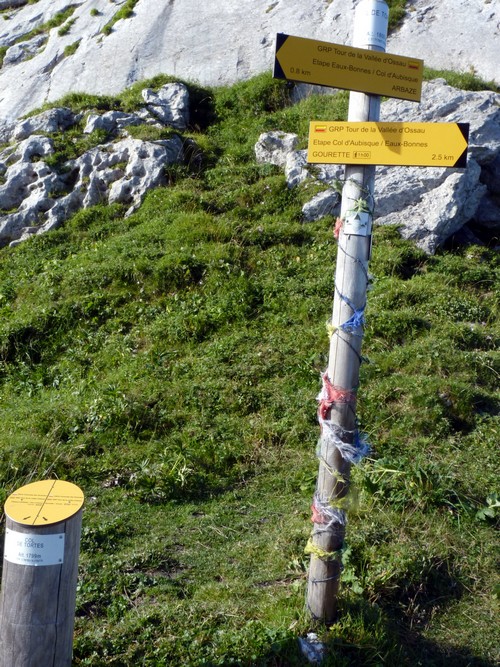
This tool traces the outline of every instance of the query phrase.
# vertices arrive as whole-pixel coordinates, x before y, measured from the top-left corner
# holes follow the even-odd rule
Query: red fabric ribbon
[[[344,222],[342,218],[337,216],[334,229],[334,236],[337,240],[338,239]]]
[[[319,396],[319,403],[318,412],[320,422],[327,419],[329,410],[330,410],[334,403],[348,403],[356,401],[356,395],[355,391],[350,390],[337,387],[332,384],[328,376],[327,371],[322,375],[323,387],[321,394]]]

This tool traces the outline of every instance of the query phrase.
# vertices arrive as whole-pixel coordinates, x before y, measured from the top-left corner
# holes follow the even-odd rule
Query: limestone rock
[[[276,131],[262,133],[259,138],[255,146],[255,154],[257,162],[273,164],[281,167],[285,166],[287,160],[288,154],[294,150],[298,142],[298,136],[295,134]]]
[[[156,93],[149,89],[143,89],[142,95],[149,112],[159,119],[162,124],[181,130],[185,129],[189,123],[189,93],[185,85],[180,83],[170,83],[165,85]]]
[[[434,122],[465,122],[470,124],[469,149],[469,155],[483,165],[494,159],[498,153],[500,141],[500,94],[490,91],[483,91],[477,92],[460,90],[446,84],[445,79],[436,79],[423,84],[421,103],[417,103],[394,99],[384,102],[381,107],[381,121]]]
[[[27,0],[0,0],[0,10],[4,10],[19,7],[25,4],[26,4]]]
[[[473,158],[469,163],[467,169],[461,172],[457,171],[447,177],[438,187],[426,192],[418,202],[405,208],[402,212],[395,212],[376,220],[377,224],[390,225],[398,225],[404,237],[415,241],[417,245],[429,254],[433,254],[440,245],[450,236],[462,228],[475,214],[480,201],[487,188],[479,182],[480,168]]]
[[[19,161],[8,169],[6,184],[0,188],[0,245],[17,238],[23,234],[25,228],[37,226],[43,218],[45,213],[54,205],[55,199],[63,189],[64,185],[58,175],[53,172],[44,162]]]
[[[54,152],[53,143],[48,137],[42,136],[34,135],[29,137],[17,144],[8,147],[0,153],[0,170],[5,169],[12,164],[20,161],[26,162],[49,156]]]
[[[111,187],[108,199],[109,203],[118,202],[130,205],[129,214],[139,206],[146,192],[151,188],[166,184],[165,166],[183,161],[183,145],[180,136],[175,136],[169,139],[157,142],[140,142],[130,138],[116,144],[115,148],[122,157],[128,159],[123,178],[116,180]]]
[[[330,189],[320,193],[303,206],[302,211],[305,221],[313,221],[318,220],[328,215],[338,215],[340,207],[340,196],[338,192]]]
[[[487,233],[495,234],[498,238],[500,235],[500,197],[487,192],[481,200],[475,214],[474,226]]]
[[[12,166],[8,171],[6,183],[0,187],[0,210],[6,210],[17,209],[21,206],[24,210],[34,207],[39,207],[39,202],[56,193],[61,189],[60,180],[44,162],[19,162]]]
[[[29,136],[38,132],[49,133],[66,130],[75,123],[77,119],[71,110],[65,107],[53,108],[24,120],[18,122],[15,126],[12,136],[13,139],[17,141],[23,140]]]
[[[161,142],[144,142],[130,137],[114,143],[109,143],[91,150],[71,163],[73,174],[77,174],[73,190],[81,193],[81,206],[86,208],[102,202],[107,203],[119,202],[128,205],[127,215],[132,213],[140,204],[149,188],[166,184],[165,168],[169,165],[183,160],[183,149],[181,137],[176,136]]]
[[[462,91],[449,86],[441,78],[424,84],[421,103],[417,104],[398,100],[389,100],[382,105],[381,118],[386,121],[445,122],[470,122],[468,165],[465,172],[446,168],[396,167],[378,167],[375,188],[375,224],[397,224],[404,238],[415,239],[418,245],[429,252],[434,252],[450,235],[456,233],[464,224],[471,223],[472,232],[481,235],[475,228],[475,224],[496,234],[500,233],[500,218],[495,222],[496,208],[492,207],[490,198],[484,199],[489,187],[493,193],[500,180],[500,95],[486,91],[478,92]]]
[[[62,175],[57,174],[43,160],[33,161],[34,156],[48,155],[53,151],[52,142],[46,137],[31,136],[19,144],[0,153],[0,172],[5,182],[0,188],[0,245],[7,243],[16,243],[34,234],[40,234],[55,228],[78,210],[101,203],[119,202],[127,206],[127,216],[137,209],[149,189],[166,184],[166,167],[183,160],[183,141],[176,135],[166,140],[155,142],[144,142],[130,137],[94,148],[66,164],[67,172]]]
[[[113,133],[131,125],[140,125],[143,121],[137,114],[133,114],[116,111],[110,111],[100,115],[98,114],[92,113],[88,116],[84,130],[84,133],[89,134],[98,129],[102,129],[109,133]]]
[[[46,41],[46,37],[43,35],[37,35],[37,36],[22,42],[13,45],[7,49],[3,61],[3,67],[24,61],[32,57],[37,54]]]
[[[99,15],[92,15],[89,10],[97,6],[96,0],[78,0],[72,18],[76,19],[68,33],[61,36],[57,28],[45,33],[47,44],[29,60],[14,62],[0,69],[0,120],[7,125],[31,110],[75,90],[98,94],[115,94],[135,82],[164,73],[208,86],[229,84],[272,69],[276,34],[280,32],[343,44],[351,43],[354,10],[358,0],[293,0],[257,3],[253,0],[220,0],[216,2],[139,0],[131,17],[115,23],[110,34],[104,35],[101,30],[113,18],[123,2],[99,2]],[[400,28],[389,36],[387,49],[390,53],[423,58],[429,67],[466,71],[472,69],[484,79],[500,81],[498,62],[498,24],[500,20],[499,3],[482,0],[469,0],[457,7],[457,0],[412,0]],[[5,8],[11,8],[10,19],[0,23],[0,46],[9,47],[35,28],[40,28],[69,4],[68,0],[39,0],[35,4],[19,0],[0,0]],[[73,55],[65,56],[64,48],[81,39],[79,47]]]
[[[498,2],[487,0],[469,0],[465,3],[461,3],[456,0],[413,0],[408,5],[407,11],[400,27],[390,36],[387,50],[396,54],[409,55],[423,59],[426,65],[435,69],[445,69],[464,72],[473,71],[486,80],[495,80],[499,83],[500,72],[498,67],[500,6]]]
[[[299,150],[288,153],[285,164],[285,175],[288,187],[292,188],[304,182],[308,179],[312,179],[329,186],[342,179],[343,175],[343,166],[322,164],[308,165],[307,160],[307,150]]]
[[[307,164],[307,151],[303,150],[298,151],[292,151],[287,155],[285,165],[285,175],[288,187],[293,188],[311,177]]]
[[[495,195],[500,195],[500,149],[495,158],[483,165],[482,174],[482,182],[486,184],[490,192]]]

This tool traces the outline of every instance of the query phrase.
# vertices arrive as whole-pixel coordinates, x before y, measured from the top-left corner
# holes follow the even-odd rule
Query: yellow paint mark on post
[[[286,35],[280,32],[277,36],[274,77],[283,79],[356,91],[366,93],[420,102],[423,76],[423,60],[353,47]]]
[[[311,121],[310,127],[307,162],[312,163],[375,165],[424,166],[466,168],[469,126],[465,123],[355,122],[325,122]]]
[[[43,480],[23,486],[8,497],[5,504],[5,512],[10,519],[20,524],[35,526],[49,525],[67,520],[78,512],[83,505],[84,495],[80,488],[72,483],[60,480]]]

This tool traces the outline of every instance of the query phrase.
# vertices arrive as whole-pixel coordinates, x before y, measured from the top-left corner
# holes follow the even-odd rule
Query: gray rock
[[[484,164],[482,171],[482,182],[486,184],[490,192],[495,195],[500,195],[500,150],[494,159]]]
[[[39,225],[42,221],[46,212],[54,205],[55,198],[64,190],[64,184],[58,175],[51,170],[43,161],[31,162],[29,159],[25,161],[18,160],[5,171],[6,181],[0,188],[0,246],[21,236],[25,228]]]
[[[284,168],[288,187],[292,188],[309,179],[313,179],[329,185],[342,178],[343,167],[336,165],[308,165],[307,160],[307,150],[294,150],[298,142],[298,138],[296,134],[274,131],[261,134],[254,148],[257,162],[277,165]]]
[[[118,149],[121,153],[122,157],[127,158],[127,164],[123,178],[116,180],[111,186],[108,199],[109,203],[117,202],[129,204],[128,215],[139,206],[146,192],[151,188],[166,184],[166,166],[183,161],[183,145],[180,137],[175,136],[170,139],[159,142],[140,142],[129,138],[120,143]]]
[[[429,252],[434,252],[451,234],[455,234],[460,227],[470,222],[474,233],[474,221],[492,231],[500,229],[500,220],[495,224],[495,208],[485,204],[478,210],[481,201],[491,202],[491,198],[483,199],[489,187],[493,193],[500,180],[500,95],[488,91],[478,92],[462,91],[448,86],[442,78],[424,84],[421,104],[417,104],[396,100],[389,100],[382,105],[381,118],[386,121],[443,122],[469,122],[470,126],[468,167],[465,172],[441,168],[399,167],[378,167],[375,188],[375,223],[380,224],[396,224],[405,238],[415,239],[418,245]]]
[[[25,120],[19,121],[15,126],[12,134],[12,138],[17,141],[23,140],[29,136],[38,132],[49,133],[66,130],[74,124],[77,120],[71,109],[64,107],[58,107],[40,113]]]
[[[500,196],[487,192],[481,200],[474,216],[474,227],[478,227],[482,230],[491,232],[493,234],[500,234]]]
[[[328,189],[327,191],[321,192],[303,206],[302,211],[305,221],[316,221],[328,215],[338,215],[340,208],[340,194],[334,190]]]
[[[27,238],[24,234],[24,229],[32,229],[31,225],[38,222],[37,216],[35,211],[22,211],[6,215],[0,215],[0,246],[15,244],[17,240]]]
[[[315,164],[308,167],[313,178],[326,185],[333,186],[337,189],[341,189],[344,178],[344,165],[328,164]]]
[[[311,177],[308,167],[307,160],[307,151],[303,150],[299,151],[292,151],[287,156],[285,164],[285,177],[289,188],[295,187],[306,180]]]
[[[298,142],[298,136],[295,134],[276,131],[261,134],[255,146],[255,154],[257,162],[273,164],[277,166],[284,167],[286,163],[289,153],[294,150]]]
[[[122,140],[94,148],[66,165],[68,171],[63,175],[56,174],[42,159],[31,161],[36,156],[49,155],[53,150],[51,141],[45,137],[32,136],[19,144],[0,153],[0,169],[5,181],[0,187],[0,245],[18,242],[35,234],[41,234],[57,227],[78,210],[101,203],[123,202],[128,208],[126,214],[130,215],[141,203],[147,191],[151,188],[166,184],[166,168],[170,165],[183,160],[183,141],[178,135],[158,142],[145,142],[128,137]]]
[[[321,164],[309,165],[307,162],[307,150],[299,150],[288,153],[286,157],[285,168],[285,177],[289,188],[293,188],[309,179],[315,180],[330,186],[342,180],[344,168],[340,165],[333,165]]]
[[[21,207],[25,210],[33,207],[40,208],[40,200],[45,200],[61,190],[61,183],[59,177],[43,162],[18,162],[8,170],[5,184],[0,187],[0,209],[5,210],[17,209]]]
[[[111,203],[117,202],[129,205],[127,214],[132,213],[140,204],[149,189],[166,183],[165,168],[169,165],[183,160],[183,147],[181,137],[175,136],[163,142],[144,142],[136,139],[128,138],[93,149],[71,163],[71,167],[79,173],[73,190],[81,192],[81,206],[88,207],[102,202]]]
[[[441,185],[446,179],[450,172],[445,168],[407,167],[390,167],[377,167],[376,171],[375,192],[375,217],[382,217],[394,212],[403,212],[406,207],[417,204],[426,193]]]
[[[13,45],[7,49],[3,61],[3,67],[24,61],[34,56],[45,43],[47,39],[45,35],[38,35],[30,39]]]
[[[102,129],[110,133],[117,131],[129,126],[142,124],[143,120],[136,114],[132,114],[116,111],[110,111],[103,114],[89,114],[84,131],[84,133],[89,134],[98,129]]]
[[[116,22],[110,35],[102,36],[102,28],[115,14],[121,3],[99,2],[99,16],[91,16],[88,2],[79,2],[72,17],[76,20],[69,34],[60,37],[57,29],[50,32],[45,49],[30,60],[12,64],[0,70],[0,118],[7,124],[45,102],[59,99],[65,94],[76,90],[99,94],[115,94],[135,82],[164,72],[208,86],[229,84],[272,69],[276,33],[281,32],[343,44],[351,43],[353,16],[357,0],[318,0],[257,3],[253,0],[225,0],[201,3],[197,0],[178,0],[160,3],[156,0],[142,0],[135,5],[132,17]],[[387,52],[422,58],[429,67],[466,71],[472,68],[484,79],[494,79],[500,84],[498,28],[500,10],[497,2],[469,0],[457,10],[457,0],[412,0],[401,27],[388,38]],[[8,6],[17,6],[10,20],[0,22],[0,46],[12,46],[17,39],[43,24],[68,5],[68,0],[40,0],[32,5],[17,0],[0,0]],[[81,38],[80,46],[73,56],[64,58],[64,48]]]
[[[494,0],[469,0],[465,3],[460,3],[455,0],[440,0],[433,2],[429,0],[413,0],[408,5],[408,10],[400,27],[389,37],[387,50],[393,53],[422,58],[427,66],[437,69],[445,69],[464,72],[474,72],[486,80],[495,80],[500,84],[499,57],[499,37],[500,5]]]
[[[33,232],[33,228],[23,229],[20,239],[21,241],[34,234],[40,235],[57,228],[72,215],[82,208],[82,201],[81,192],[76,189],[67,195],[55,201],[52,207],[48,210],[43,223]]]
[[[13,164],[20,161],[25,162],[49,156],[54,152],[53,143],[50,138],[43,136],[33,135],[13,146],[9,146],[0,153],[0,168],[4,167],[4,169]]]
[[[489,91],[483,91],[477,92],[460,90],[447,85],[443,79],[436,79],[423,84],[421,103],[417,103],[400,100],[389,100],[383,103],[381,109],[381,121],[433,122],[462,122],[470,124],[469,148],[469,155],[482,165],[494,160],[499,151],[500,139],[500,94]]]
[[[26,4],[28,0],[0,0],[0,10],[10,9],[12,8],[16,8]]]
[[[415,241],[418,246],[429,254],[433,254],[440,245],[450,236],[459,230],[474,216],[480,201],[487,188],[479,182],[481,168],[475,160],[470,160],[467,169],[463,171],[455,171],[445,179],[441,185],[425,193],[418,203],[409,206],[402,212],[395,212],[376,220],[378,225],[398,225],[403,237]]]
[[[147,106],[148,111],[154,116],[159,119],[162,124],[181,130],[185,129],[189,123],[189,92],[185,85],[180,83],[170,83],[165,85],[156,93],[150,89],[143,89],[142,96]]]

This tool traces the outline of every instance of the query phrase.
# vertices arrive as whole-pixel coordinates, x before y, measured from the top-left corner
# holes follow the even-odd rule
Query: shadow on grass
[[[391,665],[395,667],[479,667],[495,667],[497,663],[474,655],[468,647],[457,647],[445,646],[426,639],[420,634],[399,621],[389,620],[386,627],[386,638],[367,637],[361,641],[354,640],[350,643],[344,640],[334,638],[327,642],[327,653],[321,663],[322,667],[380,667],[384,665]],[[290,638],[255,662],[237,664],[246,667],[286,667],[305,666],[310,664],[300,651],[297,639]],[[393,642],[393,647],[388,647],[388,642]]]
[[[321,663],[322,667],[350,667],[354,666],[377,667],[384,665],[398,667],[494,667],[496,663],[474,654],[474,650],[467,646],[453,646],[427,639],[422,633],[436,617],[450,606],[458,602],[464,593],[464,588],[460,581],[459,570],[454,564],[444,560],[430,559],[423,568],[415,563],[415,570],[419,577],[403,576],[391,586],[391,590],[380,590],[376,603],[360,598],[343,600],[339,614],[339,624],[331,627],[325,639],[323,628],[315,629],[327,646],[327,653]],[[310,664],[300,651],[297,639],[289,637],[278,646],[274,645],[270,651],[254,664],[279,667]]]

